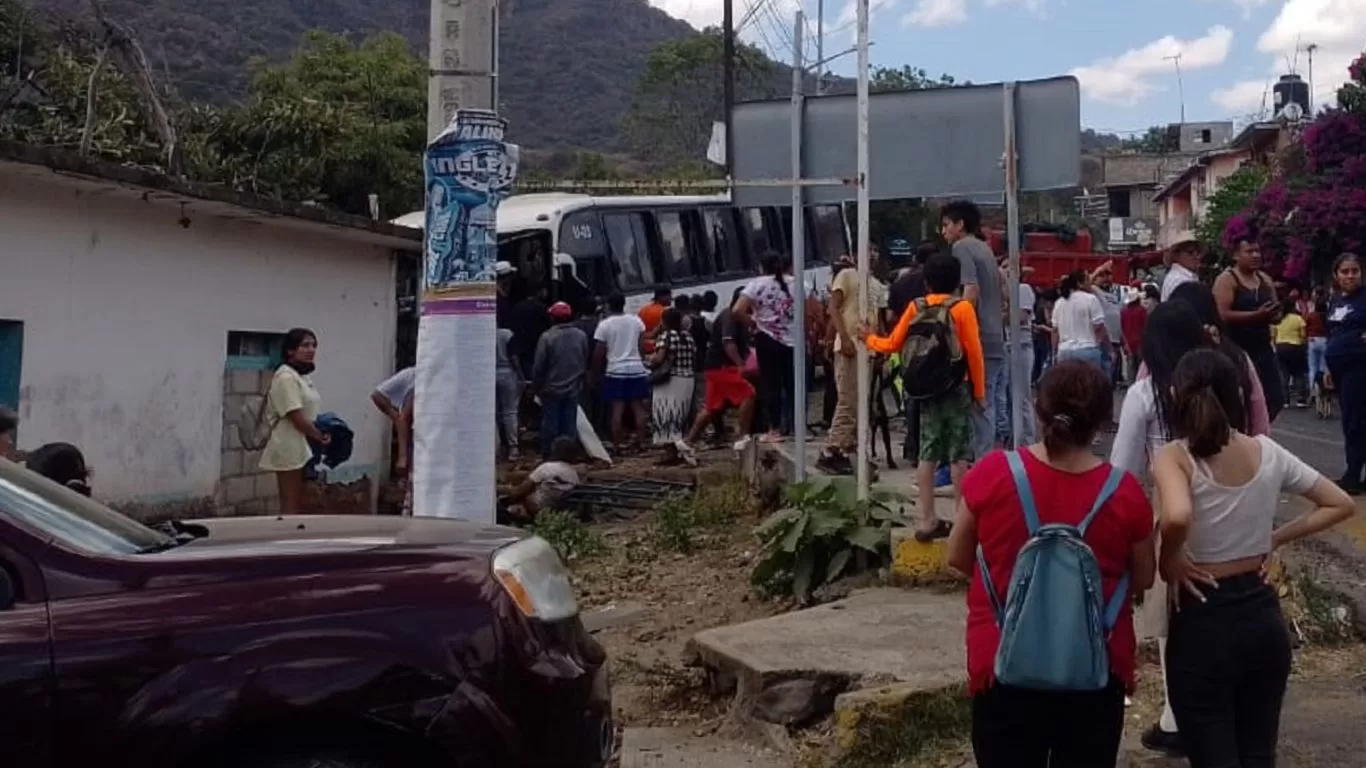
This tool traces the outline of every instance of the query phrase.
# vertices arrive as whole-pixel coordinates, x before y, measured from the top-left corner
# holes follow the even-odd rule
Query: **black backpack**
[[[907,337],[901,351],[903,390],[908,399],[918,401],[934,399],[948,392],[963,381],[967,371],[966,359],[951,316],[951,310],[961,299],[948,299],[939,305],[929,305],[925,299],[915,299],[916,315],[909,327]]]

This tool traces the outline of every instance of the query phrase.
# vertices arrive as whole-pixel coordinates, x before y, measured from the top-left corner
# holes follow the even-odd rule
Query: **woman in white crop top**
[[[1228,414],[1239,411],[1242,395],[1234,365],[1225,354],[1211,350],[1197,350],[1184,355],[1172,378],[1171,430],[1174,440],[1156,453],[1153,470],[1160,502],[1161,536],[1160,568],[1169,588],[1172,610],[1166,651],[1168,692],[1184,749],[1193,768],[1216,766],[1267,767],[1274,766],[1280,711],[1291,662],[1290,640],[1275,592],[1262,575],[1269,555],[1281,546],[1324,530],[1348,518],[1355,508],[1346,493],[1267,436],[1250,437],[1233,428]],[[1309,499],[1313,508],[1288,524],[1275,529],[1275,516],[1283,491]]]

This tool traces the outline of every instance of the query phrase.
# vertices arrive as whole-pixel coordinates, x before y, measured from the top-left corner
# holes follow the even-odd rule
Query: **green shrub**
[[[606,543],[600,535],[583,524],[573,513],[556,510],[540,512],[529,528],[531,532],[547,541],[554,547],[565,562],[592,558],[605,553],[607,549]]]
[[[788,486],[785,492],[788,507],[768,517],[755,531],[762,545],[760,555],[750,579],[755,585],[774,593],[789,593],[803,603],[808,601],[813,590],[846,574],[879,567],[890,561],[890,530],[903,524],[891,505],[903,499],[891,493],[873,493],[868,500],[858,500],[852,486],[843,483],[813,484],[808,482]]]

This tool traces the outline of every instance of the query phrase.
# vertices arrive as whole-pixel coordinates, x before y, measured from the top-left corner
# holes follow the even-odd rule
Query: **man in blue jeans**
[[[985,366],[986,402],[984,411],[975,411],[973,415],[974,438],[973,451],[976,458],[981,459],[999,443],[997,426],[998,414],[1008,413],[1009,373],[1006,351],[1002,284],[996,258],[988,245],[980,238],[981,216],[979,208],[969,200],[950,202],[941,209],[941,234],[951,246],[953,255],[960,263],[963,298],[973,304],[976,309]]]
[[[589,345],[587,335],[573,324],[573,312],[568,304],[559,301],[547,310],[553,326],[541,336],[536,347],[530,384],[533,392],[539,397],[542,408],[540,443],[543,457],[548,456],[555,439],[562,436],[578,440],[577,420],[579,399],[587,371]]]

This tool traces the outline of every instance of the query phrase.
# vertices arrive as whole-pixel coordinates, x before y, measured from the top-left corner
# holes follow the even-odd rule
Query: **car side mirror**
[[[17,590],[15,582],[8,570],[0,566],[0,611],[7,610],[12,608],[17,598]]]

